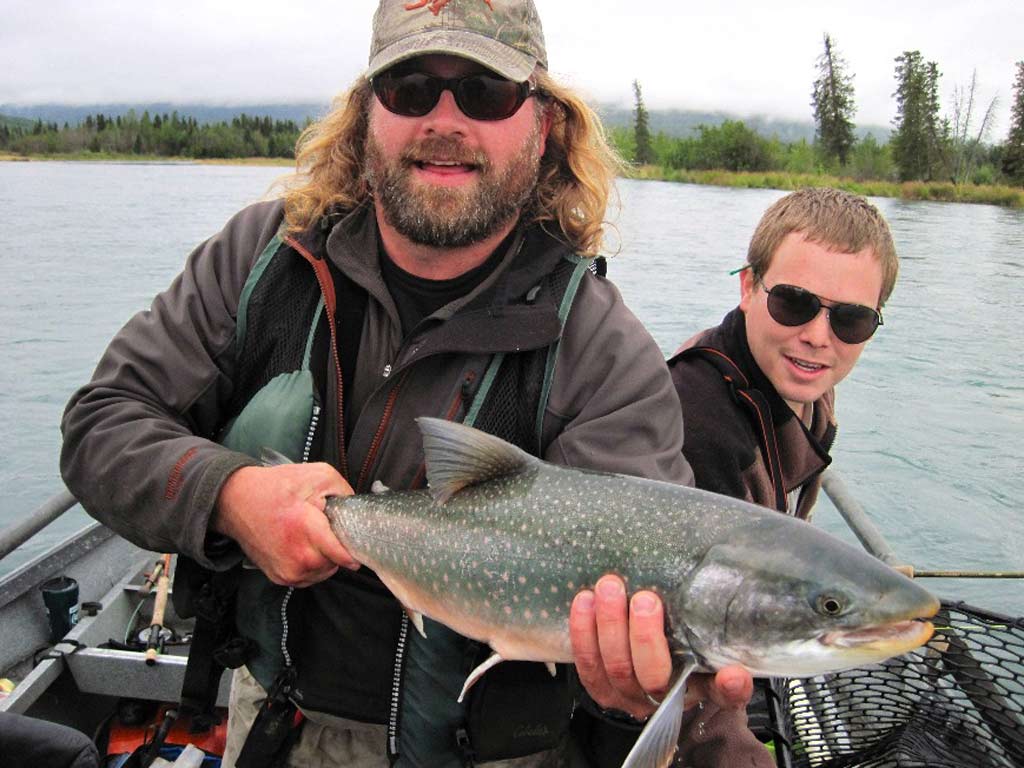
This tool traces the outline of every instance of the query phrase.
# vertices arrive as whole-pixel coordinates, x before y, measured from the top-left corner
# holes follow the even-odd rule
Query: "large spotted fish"
[[[463,692],[488,669],[502,660],[573,662],[567,622],[573,596],[609,571],[622,575],[630,592],[647,588],[661,595],[668,616],[670,645],[680,670],[671,689],[627,759],[626,766],[662,766],[671,761],[678,737],[687,674],[739,663],[756,676],[811,676],[879,661],[919,646],[932,635],[932,624],[921,619],[935,615],[940,603],[929,592],[870,556],[801,521],[727,497],[680,486],[621,475],[567,468],[546,463],[499,439],[460,424],[420,418],[430,491],[392,491],[327,500],[326,512],[336,535],[356,559],[373,569],[404,606],[422,633],[424,614],[466,636],[489,644],[495,654],[470,675]]]

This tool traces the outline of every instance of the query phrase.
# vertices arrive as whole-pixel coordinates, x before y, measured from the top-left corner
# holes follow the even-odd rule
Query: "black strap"
[[[721,351],[712,347],[692,347],[680,353],[680,358],[689,358],[698,357],[711,363],[721,374],[729,389],[732,399],[746,411],[761,445],[773,487],[776,509],[784,513],[788,513],[788,506],[780,453],[776,439],[770,404],[762,392],[751,385],[747,377],[733,360]]]
[[[189,558],[179,555],[176,563],[173,598],[176,613],[184,618],[196,616],[180,699],[180,710],[190,716],[191,732],[204,732],[221,721],[216,712],[216,701],[221,677],[225,669],[240,667],[252,653],[253,643],[236,635],[234,620],[234,606],[240,568],[221,573],[213,573]]]
[[[297,708],[290,696],[295,677],[294,667],[286,667],[277,677],[259,711],[248,734],[236,763],[237,768],[275,768],[287,756],[298,737],[298,729],[295,723]]]

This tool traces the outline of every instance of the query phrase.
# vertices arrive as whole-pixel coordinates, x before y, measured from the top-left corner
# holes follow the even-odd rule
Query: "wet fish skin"
[[[329,499],[326,510],[334,532],[356,558],[374,570],[408,610],[424,614],[490,646],[504,659],[572,662],[567,623],[573,596],[606,573],[619,573],[630,592],[648,588],[662,596],[670,627],[672,652],[692,657],[704,671],[738,662],[757,675],[806,676],[856,666],[904,652],[926,641],[932,632],[928,622],[901,623],[935,614],[939,601],[910,579],[805,522],[727,497],[652,480],[562,467],[542,462],[491,436],[463,426],[432,419],[420,419],[431,489]],[[892,627],[863,639],[856,632],[876,627]]]

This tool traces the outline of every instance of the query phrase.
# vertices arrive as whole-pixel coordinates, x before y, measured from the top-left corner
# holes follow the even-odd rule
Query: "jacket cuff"
[[[234,540],[210,528],[210,521],[215,510],[220,491],[230,475],[244,467],[261,465],[253,457],[234,451],[223,450],[218,452],[204,467],[196,485],[192,500],[190,517],[186,532],[185,551],[202,566],[217,571],[227,570],[242,561],[243,555],[241,549]]]

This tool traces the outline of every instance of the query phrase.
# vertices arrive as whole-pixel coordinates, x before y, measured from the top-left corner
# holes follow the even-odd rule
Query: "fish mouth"
[[[832,631],[821,636],[818,641],[827,647],[854,649],[861,651],[876,652],[888,655],[897,655],[922,645],[930,639],[934,632],[934,626],[930,621],[914,619],[869,627],[864,627],[848,631]]]

